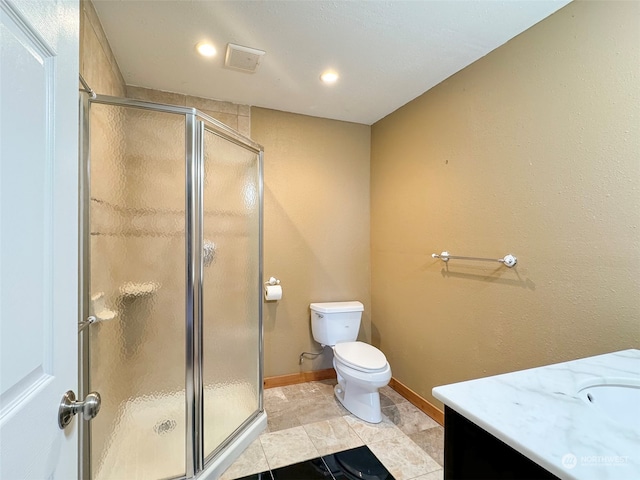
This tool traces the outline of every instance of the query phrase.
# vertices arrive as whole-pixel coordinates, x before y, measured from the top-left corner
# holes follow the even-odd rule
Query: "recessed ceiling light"
[[[206,57],[211,57],[217,54],[215,47],[210,43],[204,41],[197,44],[196,48],[199,54]]]
[[[326,71],[321,74],[320,79],[326,84],[332,84],[336,82],[339,77],[337,73],[333,71]]]

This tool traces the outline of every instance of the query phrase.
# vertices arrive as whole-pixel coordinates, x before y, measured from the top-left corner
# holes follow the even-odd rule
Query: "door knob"
[[[75,393],[71,390],[68,390],[63,396],[60,404],[59,411],[58,422],[60,429],[64,429],[71,421],[74,415],[80,412],[86,421],[90,420],[98,414],[101,404],[101,398],[98,392],[92,392],[88,394],[83,402],[76,401]]]

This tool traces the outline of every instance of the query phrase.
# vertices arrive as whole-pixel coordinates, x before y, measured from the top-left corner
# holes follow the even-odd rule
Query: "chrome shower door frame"
[[[80,125],[81,129],[80,146],[81,171],[80,176],[80,286],[79,298],[80,322],[86,320],[90,313],[90,185],[90,112],[92,103],[143,109],[185,116],[185,167],[186,171],[185,194],[185,256],[186,300],[185,319],[186,337],[185,354],[186,362],[185,375],[186,427],[185,476],[176,478],[194,478],[216,463],[228,447],[238,442],[248,428],[257,421],[266,422],[263,401],[264,356],[263,337],[262,281],[263,273],[263,201],[264,195],[263,172],[263,147],[215,119],[193,108],[168,105],[111,96],[81,94]],[[256,154],[258,175],[258,237],[259,253],[258,276],[255,280],[258,318],[258,409],[207,457],[204,453],[203,396],[203,309],[202,300],[203,278],[203,202],[204,156],[203,138],[205,130]],[[91,324],[85,324],[79,331],[79,395],[81,399],[89,393],[90,359],[88,332]],[[83,422],[80,432],[79,478],[90,480],[91,476],[91,422]]]

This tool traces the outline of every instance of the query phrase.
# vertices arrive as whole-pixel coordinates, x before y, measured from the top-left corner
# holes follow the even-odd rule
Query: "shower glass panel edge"
[[[186,403],[186,478],[193,477],[200,469],[200,436],[201,428],[199,424],[200,414],[200,389],[198,380],[199,372],[199,353],[197,345],[199,336],[198,293],[197,281],[199,269],[197,264],[199,244],[198,239],[198,209],[197,205],[198,183],[197,160],[200,154],[197,146],[198,138],[198,127],[193,113],[187,113],[186,118],[186,140],[185,151],[186,187],[185,208],[187,227],[187,238],[185,256],[186,284],[186,309],[185,313],[186,339],[185,351],[186,355],[185,383]]]
[[[229,464],[227,447],[245,446],[260,433],[266,423],[266,416],[263,409],[263,337],[262,324],[263,194],[263,154],[262,147],[208,116],[194,109],[99,95],[91,103],[128,107],[185,115],[185,228],[187,235],[185,239],[185,272],[191,289],[186,291],[186,308],[189,337],[186,341],[185,396],[187,422],[185,475],[172,478],[188,478],[201,475],[203,479],[212,472],[217,476]],[[200,332],[202,317],[201,311],[202,301],[202,233],[199,229],[198,216],[204,212],[200,205],[203,168],[202,142],[198,142],[199,132],[204,124],[208,130],[213,130],[216,135],[257,155],[259,209],[258,214],[258,272],[255,287],[258,317],[257,374],[257,409],[210,455],[203,459],[202,394],[202,336]],[[90,470],[90,422],[83,422],[81,441],[81,462],[79,466],[80,478],[91,478],[87,474]],[[87,144],[90,134],[88,128],[84,128],[81,142],[83,164],[81,184],[88,187],[87,179],[90,163],[89,150],[82,146]],[[88,239],[89,227],[88,188],[84,188],[81,204],[81,221],[85,233],[80,244]],[[84,281],[80,305],[83,320],[89,313],[88,281]],[[90,327],[81,334],[79,346],[81,352],[86,352],[88,341],[82,341]],[[83,248],[82,253],[82,266],[87,266],[90,253],[89,248]],[[83,100],[85,114],[80,123],[87,123],[90,102]],[[89,372],[88,356],[83,353],[81,371]],[[89,392],[85,374],[80,380],[81,388]]]
[[[90,143],[89,116],[89,93],[81,90],[79,96],[79,159],[80,163],[79,174],[79,231],[80,237],[78,242],[79,248],[79,302],[78,381],[78,398],[84,399],[89,392],[89,343],[86,330],[86,322],[89,316],[89,270],[90,260],[89,237],[90,213],[89,204],[90,199],[89,180],[89,147]],[[90,455],[83,453],[90,452],[90,434],[91,422],[80,422],[79,429],[78,479],[90,479]]]

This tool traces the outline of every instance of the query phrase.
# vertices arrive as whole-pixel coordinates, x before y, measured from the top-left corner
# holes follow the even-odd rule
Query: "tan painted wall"
[[[81,72],[98,93],[153,99],[151,93],[180,96],[178,104],[196,106],[248,134],[253,125],[253,138],[265,146],[265,274],[281,277],[286,290],[283,302],[265,305],[265,374],[269,376],[330,367],[330,355],[297,366],[298,353],[318,349],[310,334],[308,304],[313,301],[360,299],[366,305],[361,338],[381,347],[390,359],[395,376],[427,398],[433,385],[639,345],[638,240],[640,162],[638,158],[638,63],[637,3],[576,2],[373,126],[371,150],[371,263],[373,271],[373,304],[369,281],[369,127],[255,108],[253,121],[247,106],[216,102],[214,108],[198,99],[125,86],[91,4],[83,0]],[[513,251],[521,260],[516,270],[452,261],[447,270],[429,254],[446,249],[459,254],[500,256]]]
[[[264,275],[279,277],[283,286],[283,300],[277,303],[266,303],[264,311],[265,333],[265,376],[271,376],[332,367],[330,350],[316,361],[307,360],[299,367],[297,358],[302,351],[318,351],[320,346],[311,337],[309,304],[313,302],[359,300],[365,305],[360,339],[368,340],[371,309],[370,297],[369,240],[369,186],[370,126],[306,116],[259,108],[252,108],[252,138],[264,146],[264,178],[265,184],[264,221]]]
[[[372,234],[372,327],[389,359],[395,377],[429,400],[433,386],[611,351],[640,346],[640,29],[639,2],[584,2],[578,0],[372,126],[371,190]],[[446,266],[429,255],[444,250],[461,255],[501,257],[510,252],[518,256],[518,268],[508,269],[497,265],[453,260]]]

